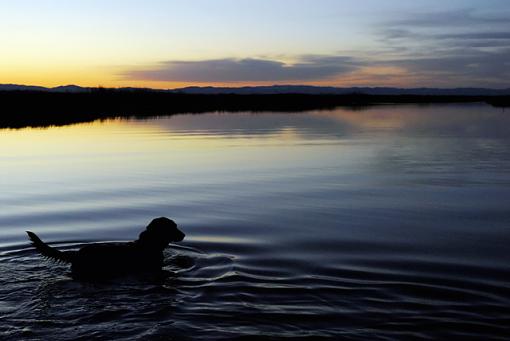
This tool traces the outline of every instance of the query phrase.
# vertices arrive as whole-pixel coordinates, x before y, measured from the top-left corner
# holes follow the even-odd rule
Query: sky
[[[142,1],[126,0],[0,0],[0,83],[7,83],[52,86],[75,84],[83,86],[174,88],[188,86],[231,86],[293,84],[340,86],[462,87],[510,88],[510,1],[506,0],[192,0],[146,0]]]

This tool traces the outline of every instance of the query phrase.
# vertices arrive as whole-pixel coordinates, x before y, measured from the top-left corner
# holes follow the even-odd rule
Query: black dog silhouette
[[[156,273],[162,271],[164,258],[163,251],[170,242],[180,242],[186,235],[178,229],[174,221],[164,217],[151,220],[145,231],[141,232],[137,240],[123,243],[96,243],[87,245],[76,251],[60,251],[47,245],[33,232],[27,231],[29,237],[37,251],[44,256],[52,260],[71,264],[72,277],[78,279],[94,279],[109,278],[134,274]]]

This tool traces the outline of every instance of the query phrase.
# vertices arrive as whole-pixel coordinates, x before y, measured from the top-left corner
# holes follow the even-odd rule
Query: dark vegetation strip
[[[209,94],[189,94],[154,91],[127,91],[97,89],[89,92],[67,93],[32,91],[0,91],[0,127],[17,128],[29,126],[38,127],[76,123],[118,117],[134,117],[139,118],[169,115],[183,113],[201,113],[215,111],[231,112],[248,111],[268,111],[289,112],[326,109],[331,109],[341,106],[357,109],[378,104],[415,103],[419,104],[440,103],[458,103],[485,102],[495,106],[510,106],[510,96],[434,96],[412,95],[369,95],[359,94],[337,95],[275,94],[263,95]]]

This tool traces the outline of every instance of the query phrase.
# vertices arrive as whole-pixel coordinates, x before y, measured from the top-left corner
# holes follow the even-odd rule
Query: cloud
[[[405,18],[388,21],[379,26],[377,35],[384,41],[391,44],[408,44],[416,40],[425,45],[433,43],[440,44],[451,43],[463,45],[465,41],[491,41],[494,45],[501,44],[507,46],[510,39],[510,22],[508,19],[510,12],[506,13],[494,13],[486,12],[482,14],[472,9],[465,9],[453,11],[424,13],[406,15]]]
[[[412,58],[393,60],[386,62],[390,65],[404,68],[418,77],[434,80],[436,84],[443,84],[451,86],[458,86],[462,87],[471,86],[506,87],[510,86],[510,50],[502,50],[504,51],[471,53],[466,55],[454,54],[448,56],[420,58]]]
[[[492,13],[488,12],[484,13],[478,13],[474,9],[468,8],[463,9],[458,9],[450,11],[442,11],[408,14],[405,18],[392,20],[389,26],[396,27],[432,28],[453,28],[457,27],[462,29],[476,27],[484,28],[489,26],[494,27],[498,25],[508,26],[508,13]]]
[[[510,13],[490,13],[487,9],[482,13],[469,9],[452,11],[411,14],[403,18],[394,19],[376,27],[375,37],[379,44],[374,43],[371,51],[363,50],[340,54],[322,55],[314,54],[295,56],[296,62],[290,63],[282,62],[276,58],[214,59],[193,61],[175,60],[162,61],[154,65],[126,71],[121,75],[126,79],[134,80],[191,83],[255,83],[260,82],[317,84],[328,85],[363,85],[467,87],[510,87],[510,21],[507,19]]]
[[[423,13],[385,23],[377,33],[381,41],[392,54],[389,58],[384,59],[383,64],[403,68],[420,80],[453,86],[477,86],[510,87],[510,22],[507,15],[503,13],[487,13],[481,14],[471,9],[447,12]]]
[[[468,33],[446,34],[436,35],[435,38],[442,39],[465,40],[476,40],[480,39],[487,40],[499,40],[497,41],[506,40],[510,40],[510,32],[472,32]]]
[[[300,57],[298,63],[288,64],[276,60],[260,59],[233,59],[229,58],[197,61],[164,61],[154,67],[131,70],[122,75],[126,78],[136,80],[187,82],[249,82],[272,81],[309,81],[326,79],[337,75],[351,72],[360,67],[361,62],[350,57],[340,56],[305,55]]]

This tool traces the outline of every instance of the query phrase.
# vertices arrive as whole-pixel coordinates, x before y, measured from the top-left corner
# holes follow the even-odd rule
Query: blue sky
[[[192,85],[303,84],[347,86],[354,85],[374,86],[510,87],[510,1],[504,0],[442,0],[384,0],[335,1],[331,0],[183,1],[80,1],[18,0],[0,2],[0,39],[3,49],[0,59],[0,83],[55,85],[74,83],[85,85],[173,87]]]

